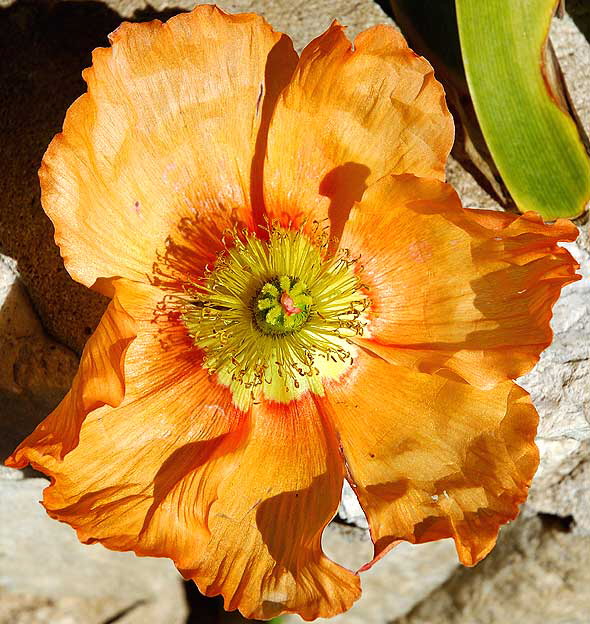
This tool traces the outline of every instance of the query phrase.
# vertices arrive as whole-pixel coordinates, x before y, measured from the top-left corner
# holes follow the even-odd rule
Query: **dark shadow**
[[[545,513],[537,513],[543,524],[546,529],[552,529],[558,532],[565,533],[571,532],[575,527],[575,521],[572,515],[560,516],[555,514]]]
[[[185,624],[221,624],[224,620],[222,619],[224,614],[223,607],[223,600],[221,596],[211,598],[207,597],[200,593],[195,583],[191,581],[184,581],[184,587],[185,597],[189,607],[190,611]]]
[[[257,136],[250,174],[251,198],[254,221],[256,225],[265,225],[264,218],[266,213],[264,205],[263,190],[263,167],[266,151],[268,132],[272,114],[277,100],[282,90],[287,86],[297,63],[297,57],[293,49],[293,45],[289,37],[283,35],[269,52],[265,69],[265,84],[260,83],[260,92],[256,112],[261,121]],[[293,64],[290,72],[285,66],[285,60],[290,51],[292,55]]]
[[[586,0],[566,0],[566,10],[588,42],[590,43],[590,3]]]
[[[348,162],[333,169],[322,179],[319,189],[320,194],[329,198],[330,202],[328,213],[330,224],[330,235],[333,240],[339,241],[352,208],[355,202],[360,201],[367,186],[366,181],[371,172],[369,168],[364,165],[352,162]]]
[[[49,413],[58,405],[60,399],[50,400],[43,398],[24,396],[0,391],[0,465],[13,452],[23,439],[27,437],[45,417]],[[23,471],[26,477],[45,476],[28,466]]]
[[[378,4],[385,14],[393,18],[393,14],[391,6],[389,0],[375,0],[376,4]]]
[[[0,178],[0,251],[18,261],[18,268],[35,308],[48,332],[64,344],[80,353],[85,342],[96,326],[107,304],[107,299],[74,282],[65,271],[58,249],[53,240],[53,227],[41,208],[37,172],[44,152],[54,135],[60,131],[67,107],[87,89],[81,77],[82,70],[91,64],[91,53],[94,48],[108,45],[107,37],[124,19],[102,3],[92,1],[48,2],[20,0],[8,8],[0,9],[0,121],[2,174]],[[166,19],[182,11],[173,8],[160,13],[148,8],[137,13],[132,20]]]

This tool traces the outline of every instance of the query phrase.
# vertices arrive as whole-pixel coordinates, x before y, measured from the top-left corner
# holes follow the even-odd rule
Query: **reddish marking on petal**
[[[280,302],[286,315],[290,316],[301,313],[301,309],[294,305],[293,299],[292,299],[287,292],[283,292],[280,299]]]

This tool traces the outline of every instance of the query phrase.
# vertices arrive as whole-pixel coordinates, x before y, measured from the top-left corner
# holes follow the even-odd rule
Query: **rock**
[[[590,13],[589,6],[586,0],[578,0],[576,1],[568,1],[566,10],[571,11],[571,17],[568,13],[561,19],[553,19],[550,35],[572,99],[578,115],[587,135],[590,135],[590,92],[587,81],[582,77],[590,75],[590,44],[588,40],[590,36]]]
[[[578,242],[566,245],[580,263],[583,279],[564,288],[560,299],[555,306],[552,324],[554,339],[550,347],[543,353],[539,362],[532,372],[520,379],[519,383],[529,391],[540,415],[538,442],[541,454],[541,464],[530,491],[528,505],[531,510],[563,516],[573,516],[575,531],[590,535],[590,501],[584,493],[590,489],[590,464],[587,459],[590,448],[590,243],[587,228],[581,228]]]
[[[502,210],[501,206],[465,171],[458,161],[451,156],[448,161],[446,169],[447,181],[455,188],[461,199],[463,206],[471,209]]]
[[[364,513],[352,489],[346,480],[344,481],[341,500],[338,511],[338,517],[346,524],[362,529],[368,529],[368,523]],[[363,561],[358,567],[364,563]]]
[[[146,622],[157,624],[179,624],[185,621],[186,608],[180,575],[169,560],[137,557],[133,554],[108,551],[100,545],[81,545],[70,527],[50,519],[39,503],[46,480],[36,479],[0,480],[0,624],[97,624],[114,620],[123,624],[142,624]]]
[[[391,620],[392,624],[464,624],[495,624],[501,622],[525,622],[529,624],[587,624],[590,607],[590,594],[587,589],[590,582],[590,567],[588,561],[590,550],[590,537],[576,537],[555,519],[535,517],[520,520],[502,532],[498,545],[486,559],[474,569],[462,569],[405,617]]]
[[[458,560],[452,539],[420,545],[403,543],[396,547],[370,569],[361,573],[362,596],[348,612],[320,622],[339,624],[376,624],[387,622],[406,613],[448,579],[458,566]],[[367,532],[333,522],[324,533],[322,544],[327,555],[342,565],[354,570],[371,560],[373,548]]]
[[[34,311],[17,273],[14,261],[0,254],[0,460],[4,459],[14,448],[55,406],[67,391],[77,368],[78,359],[73,352],[48,337]]]

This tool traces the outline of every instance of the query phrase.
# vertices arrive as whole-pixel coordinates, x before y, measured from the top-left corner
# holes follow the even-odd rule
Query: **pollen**
[[[235,231],[225,237],[226,246],[199,284],[192,285],[182,306],[182,318],[195,346],[202,350],[205,368],[231,390],[236,406],[246,410],[252,402],[263,398],[281,402],[291,401],[306,391],[323,394],[323,381],[341,377],[353,362],[354,352],[351,338],[365,331],[367,311],[370,302],[367,290],[361,280],[362,268],[357,258],[351,258],[347,249],[329,253],[328,238],[315,223],[310,232],[273,226],[267,229],[263,238],[245,230]]]
[[[264,284],[256,297],[254,314],[259,330],[266,334],[283,334],[295,332],[301,328],[308,319],[313,300],[308,289],[303,282],[289,276],[284,275]]]

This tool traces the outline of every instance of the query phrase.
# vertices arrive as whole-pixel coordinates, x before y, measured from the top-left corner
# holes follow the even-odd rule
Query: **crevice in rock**
[[[105,624],[115,624],[120,621],[124,618],[130,613],[139,607],[147,604],[147,600],[139,600],[122,609],[109,618],[102,623]]]
[[[359,531],[365,531],[364,527],[360,527],[354,521],[343,517],[337,513],[331,521],[331,522],[336,524],[341,525],[355,529]]]
[[[537,514],[546,529],[551,529],[566,533],[571,532],[575,522],[574,517],[571,515],[562,516],[554,514],[541,512]]]

